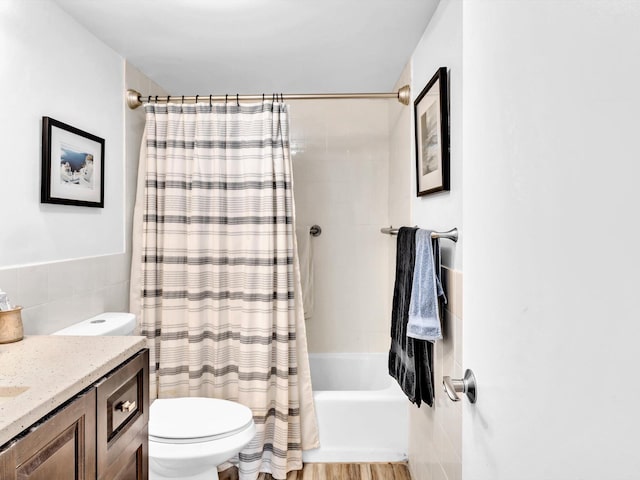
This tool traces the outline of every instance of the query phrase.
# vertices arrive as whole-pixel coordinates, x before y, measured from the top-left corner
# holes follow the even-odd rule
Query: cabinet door
[[[13,446],[1,452],[0,453],[0,479],[5,480],[13,480],[15,477],[15,449]]]
[[[131,480],[146,479],[148,475],[148,433],[147,428],[149,411],[148,358],[148,350],[144,350],[116,370],[96,386],[97,398],[97,479],[102,480],[111,480],[122,479]]]
[[[148,477],[148,453],[147,430],[146,425],[140,435],[133,440],[123,449],[119,451],[119,455],[113,459],[104,473],[98,478],[112,480],[146,480]]]
[[[77,398],[34,428],[9,449],[4,467],[6,478],[13,480],[41,480],[64,479],[89,480],[95,479],[96,452],[95,447],[95,390],[91,389],[85,394]],[[3,463],[0,459],[0,470]]]

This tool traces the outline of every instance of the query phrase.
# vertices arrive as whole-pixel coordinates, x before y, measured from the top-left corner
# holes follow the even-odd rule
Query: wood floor
[[[287,477],[287,480],[411,480],[410,474],[407,465],[402,463],[382,463],[360,464],[344,464],[336,463],[332,464],[314,463],[304,464],[303,470],[290,472]],[[220,480],[238,480],[237,469],[231,468],[219,474]],[[258,480],[272,480],[272,475],[261,473]]]

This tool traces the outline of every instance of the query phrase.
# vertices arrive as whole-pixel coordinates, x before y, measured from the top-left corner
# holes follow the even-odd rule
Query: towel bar
[[[458,240],[458,228],[454,228],[450,230],[445,232],[432,232],[432,238],[436,238],[447,239],[457,242]],[[382,233],[392,235],[397,235],[399,228],[389,227],[381,228],[380,231]]]

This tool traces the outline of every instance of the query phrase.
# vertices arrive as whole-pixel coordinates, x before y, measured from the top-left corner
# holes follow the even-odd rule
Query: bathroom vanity
[[[146,479],[148,475],[147,449],[148,445],[148,353],[144,337],[103,337],[33,336],[16,343],[0,345],[0,478],[4,480],[31,479]]]

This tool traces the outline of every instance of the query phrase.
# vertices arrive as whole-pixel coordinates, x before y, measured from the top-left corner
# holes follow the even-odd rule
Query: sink
[[[5,402],[11,400],[17,396],[23,393],[29,389],[29,387],[10,387],[0,386],[0,405]]]

